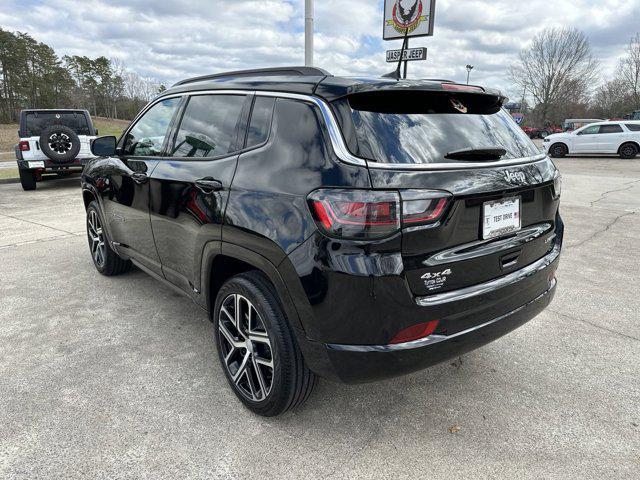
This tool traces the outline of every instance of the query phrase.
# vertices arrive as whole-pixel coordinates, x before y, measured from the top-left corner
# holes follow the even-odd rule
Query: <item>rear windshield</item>
[[[90,135],[89,127],[85,115],[81,112],[30,112],[26,114],[25,129],[26,136],[40,136],[43,130],[53,125],[63,125],[71,128],[79,135]]]
[[[431,101],[425,95],[410,102],[402,100],[394,111],[393,104],[386,100],[379,105],[371,101],[349,100],[355,127],[360,156],[381,163],[404,164],[456,163],[461,160],[444,158],[448,153],[460,150],[493,147],[504,148],[506,152],[501,159],[512,159],[538,155],[540,151],[506,111],[500,109],[499,104],[473,105],[467,102],[470,96],[442,96],[436,101]]]

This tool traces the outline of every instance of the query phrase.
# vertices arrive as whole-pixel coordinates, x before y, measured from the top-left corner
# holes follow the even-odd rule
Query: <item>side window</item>
[[[173,116],[180,101],[180,98],[171,98],[159,102],[144,114],[127,134],[123,150],[123,154],[127,156],[157,156],[161,155],[165,137]]]
[[[601,134],[612,133],[622,133],[622,129],[620,125],[616,124],[611,124],[613,125],[602,125],[601,124],[599,133]]]
[[[236,142],[242,109],[246,98],[246,95],[196,95],[191,97],[185,111],[173,145],[171,149],[171,156],[178,157],[193,157],[197,158],[218,157],[238,150]]]
[[[625,125],[629,131],[635,132],[639,132],[640,130],[640,124],[625,124]]]
[[[580,135],[596,134],[599,132],[600,128],[599,124],[594,126],[588,127],[583,130],[579,132],[579,136]]]
[[[275,98],[269,97],[264,97],[256,96],[253,107],[247,135],[247,142],[246,147],[251,147],[259,145],[265,142],[269,135]]]

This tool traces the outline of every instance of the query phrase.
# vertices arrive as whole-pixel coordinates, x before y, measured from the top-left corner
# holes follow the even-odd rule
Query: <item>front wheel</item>
[[[19,176],[21,185],[24,191],[31,191],[36,189],[36,178],[35,171],[31,170],[23,169],[19,169]]]
[[[230,385],[237,397],[253,412],[265,416],[276,416],[305,402],[317,382],[317,378],[306,365],[273,287],[267,278],[259,271],[250,271],[233,277],[222,286],[217,296],[214,314],[214,332],[220,362]]]
[[[561,158],[567,155],[568,151],[567,147],[563,144],[559,143],[558,144],[554,144],[549,148],[549,152],[552,157],[557,158]]]
[[[621,158],[626,159],[630,159],[634,158],[638,155],[639,151],[638,146],[633,143],[626,143],[621,146],[619,150],[619,154]]]
[[[86,222],[88,241],[93,262],[96,269],[100,273],[106,276],[116,275],[131,270],[131,261],[122,259],[110,246],[96,202],[92,200],[87,209],[87,217]]]

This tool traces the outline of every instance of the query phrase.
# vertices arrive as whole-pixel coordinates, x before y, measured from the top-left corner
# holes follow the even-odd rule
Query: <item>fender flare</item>
[[[82,186],[82,190],[83,202],[84,204],[84,198],[85,192],[89,192],[94,198],[98,206],[103,219],[103,227],[106,231],[108,238],[114,238],[111,234],[109,222],[106,216],[102,197],[95,187],[89,183],[83,182]],[[88,207],[88,203],[84,208]]]
[[[204,246],[201,264],[201,280],[202,292],[201,296],[204,300],[203,305],[209,313],[209,317],[212,318],[215,301],[211,294],[211,280],[215,274],[213,270],[213,264],[216,257],[222,255],[244,262],[263,272],[272,283],[278,295],[283,308],[297,336],[301,335],[306,337],[299,314],[289,291],[276,266],[270,260],[256,252],[235,244],[219,241],[211,241]]]

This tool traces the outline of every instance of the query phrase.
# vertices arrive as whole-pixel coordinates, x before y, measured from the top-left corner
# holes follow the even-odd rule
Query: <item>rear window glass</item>
[[[612,124],[614,125],[601,125],[599,133],[603,134],[610,133],[620,133],[622,132],[622,128],[618,125],[616,124]]]
[[[192,157],[209,158],[224,155],[237,150],[236,139],[242,110],[246,96],[240,95],[198,95],[190,98],[178,131],[171,154],[176,157]]]
[[[640,131],[640,124],[625,124],[628,130],[633,131]]]
[[[89,126],[84,113],[64,112],[57,112],[35,113],[25,114],[25,122],[26,136],[40,136],[45,129],[53,125],[63,125],[71,128],[79,135],[90,135]]]
[[[387,98],[379,107],[370,99],[363,102],[350,100],[360,156],[381,163],[404,164],[456,163],[461,160],[444,158],[448,153],[464,149],[498,147],[507,151],[502,160],[538,155],[540,151],[507,112],[494,105],[468,102],[478,102],[479,96],[472,100],[470,96],[440,96],[436,101],[430,101],[436,95],[421,95],[408,100],[407,96],[398,102],[398,107],[394,109],[393,102]]]
[[[275,99],[266,97],[256,97],[253,108],[247,135],[247,147],[251,147],[259,145],[265,142],[268,138],[272,115]]]

